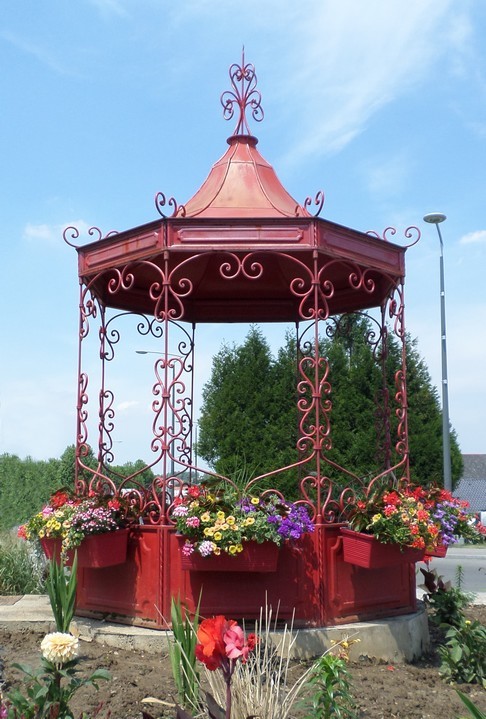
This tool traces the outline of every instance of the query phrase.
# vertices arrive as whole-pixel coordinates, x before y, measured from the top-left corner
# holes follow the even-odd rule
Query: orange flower
[[[235,620],[227,620],[222,614],[214,617],[203,620],[200,625],[197,632],[197,638],[199,642],[196,646],[195,650],[197,659],[205,664],[208,669],[212,671],[218,669],[227,657],[225,645],[223,638],[225,633],[230,629],[237,624]]]

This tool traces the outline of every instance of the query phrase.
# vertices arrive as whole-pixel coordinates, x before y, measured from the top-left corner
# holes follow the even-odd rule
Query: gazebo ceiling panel
[[[166,254],[161,253],[146,260],[134,260],[117,269],[102,271],[90,281],[90,287],[105,305],[123,310],[158,315],[166,309],[162,295],[163,287],[168,284],[167,307],[175,311],[183,321],[198,322],[217,322],[298,321],[314,301],[313,274],[314,251],[304,250],[284,253],[261,251],[243,252],[209,251],[200,252],[167,252],[167,275],[164,274]],[[321,250],[318,254],[319,286],[319,305],[326,313],[335,314],[381,305],[394,285],[394,278],[376,270],[368,268],[325,254]]]

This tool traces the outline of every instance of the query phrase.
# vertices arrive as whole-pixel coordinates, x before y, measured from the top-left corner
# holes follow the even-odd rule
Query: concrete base
[[[371,622],[356,623],[324,628],[300,629],[295,632],[297,636],[291,647],[284,647],[284,652],[296,659],[309,660],[321,655],[332,646],[331,640],[338,641],[345,638],[359,639],[359,643],[353,644],[350,649],[350,660],[356,661],[363,657],[371,658],[395,664],[410,662],[419,658],[429,647],[429,638],[427,616],[421,604],[419,610],[412,614]],[[76,618],[73,627],[83,641],[95,641],[103,645],[126,650],[133,649],[150,653],[167,652],[167,641],[172,632],[109,623],[93,619]],[[0,597],[0,631],[10,631],[32,629],[41,632],[56,631],[49,602],[47,596],[28,595],[23,597]],[[280,638],[277,631],[274,636],[277,646]]]

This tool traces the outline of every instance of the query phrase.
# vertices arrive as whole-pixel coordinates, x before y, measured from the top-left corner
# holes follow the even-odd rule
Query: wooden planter
[[[267,542],[259,543],[251,541],[245,542],[243,551],[233,557],[225,553],[203,557],[198,552],[194,552],[189,556],[184,556],[181,551],[181,564],[183,570],[202,572],[250,572],[265,573],[276,572],[279,554],[279,547],[273,542]],[[179,535],[178,540],[181,549],[185,542],[185,537]]]
[[[345,562],[369,569],[375,569],[393,566],[400,564],[417,562],[423,560],[425,553],[425,549],[415,549],[407,547],[402,547],[397,544],[385,544],[380,542],[371,535],[358,532],[345,528],[341,528],[341,533],[343,541],[343,554]]]
[[[116,531],[86,536],[77,550],[79,568],[100,568],[123,564],[126,560],[129,529],[121,529]],[[47,558],[59,561],[61,552],[61,538],[44,538],[40,541]],[[74,551],[69,551],[65,561],[67,565],[71,566],[74,556]]]

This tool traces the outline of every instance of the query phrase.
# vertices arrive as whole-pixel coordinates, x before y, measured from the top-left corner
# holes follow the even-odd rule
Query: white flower
[[[78,638],[68,633],[55,632],[46,635],[41,643],[41,650],[45,659],[55,664],[63,664],[77,657],[79,644]]]

